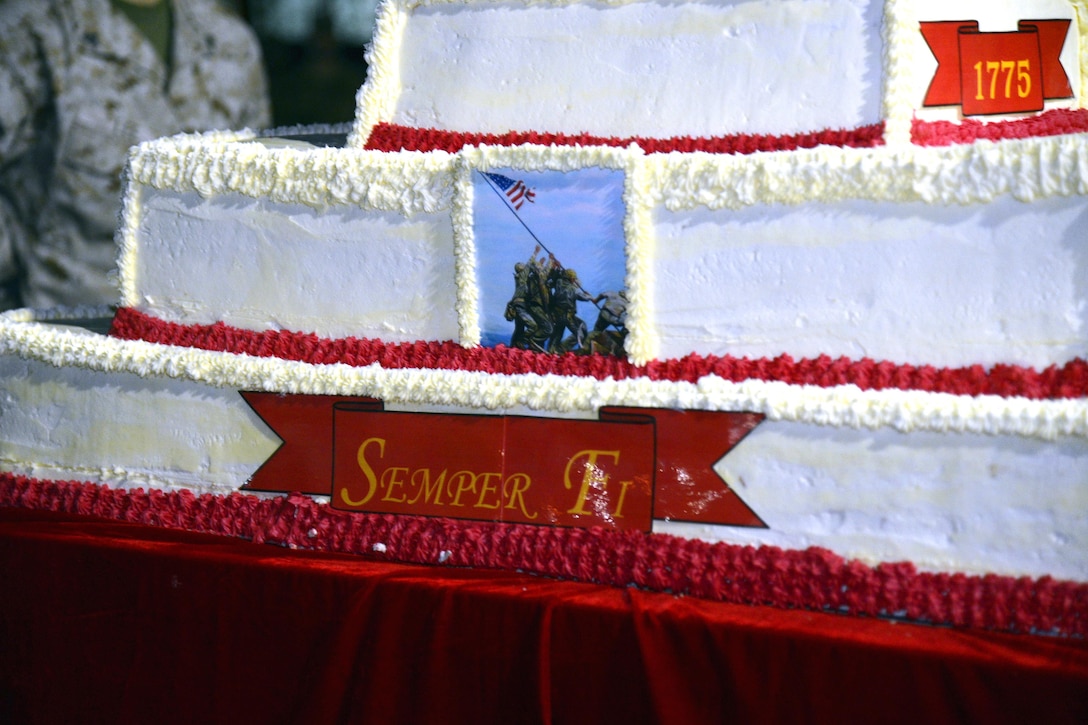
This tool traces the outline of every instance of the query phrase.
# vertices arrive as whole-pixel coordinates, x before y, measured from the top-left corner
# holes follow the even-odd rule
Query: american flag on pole
[[[484,172],[483,175],[496,185],[500,190],[504,192],[515,210],[519,210],[527,200],[531,203],[535,202],[535,192],[527,186],[520,180],[515,180],[500,174],[490,173]]]

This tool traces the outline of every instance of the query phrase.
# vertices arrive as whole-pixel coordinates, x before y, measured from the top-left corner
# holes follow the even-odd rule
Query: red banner
[[[385,411],[382,402],[376,399],[243,392],[244,399],[284,442],[243,488],[330,496],[332,507],[350,511],[448,517],[513,523],[650,530],[653,518],[757,527],[766,526],[714,471],[712,466],[763,419],[759,414],[613,407],[601,409],[598,421],[522,416],[450,414]]]
[[[920,22],[920,31],[939,64],[923,101],[924,106],[961,105],[964,116],[1041,111],[1045,100],[1072,97],[1073,91],[1059,57],[1071,24],[1068,19],[1054,20],[1021,20],[1014,32],[979,32],[977,21]]]

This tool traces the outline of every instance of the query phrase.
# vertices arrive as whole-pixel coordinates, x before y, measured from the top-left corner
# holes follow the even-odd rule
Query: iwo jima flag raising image
[[[593,168],[570,171],[525,172],[505,169],[475,173],[474,229],[478,258],[481,340],[484,346],[504,345],[544,353],[606,354],[624,356],[626,302],[622,191],[624,179],[621,171]]]

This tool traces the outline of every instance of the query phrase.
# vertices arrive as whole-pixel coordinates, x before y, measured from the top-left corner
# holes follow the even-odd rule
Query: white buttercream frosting
[[[130,156],[128,175],[132,182],[162,190],[195,191],[205,197],[232,192],[279,202],[304,204],[316,208],[347,204],[408,214],[418,211],[430,212],[450,208],[451,190],[448,184],[435,183],[435,178],[452,167],[453,157],[443,152],[401,152],[396,154],[335,148],[271,148],[261,143],[247,143],[256,138],[252,134],[240,133],[235,135],[176,136],[149,142],[136,147]]]
[[[362,147],[376,123],[386,122],[420,128],[496,133],[515,130],[653,137],[799,133],[865,126],[880,121],[880,29],[883,0],[777,0],[773,2],[709,2],[663,3],[629,0],[589,3],[568,0],[450,1],[395,0],[386,4],[377,18],[374,44],[368,57],[374,71],[358,96],[356,123],[350,144]]]
[[[401,40],[410,5],[402,0],[388,0],[377,5],[372,43],[368,46],[366,57],[368,68],[367,82],[359,90],[356,97],[356,117],[354,127],[348,138],[348,146],[362,148],[376,123],[392,116],[400,89]]]
[[[906,49],[910,47],[908,39],[918,32],[917,22],[907,13],[905,6],[909,0],[886,0],[882,30],[884,43],[883,78],[883,109],[885,124],[884,138],[886,145],[892,148],[911,146],[911,125],[914,113],[914,102],[910,92],[913,83],[911,77],[916,67],[912,54]]]
[[[688,209],[701,205],[713,209],[775,204],[828,203],[849,199],[940,204],[984,203],[1006,194],[1025,202],[1048,196],[1088,194],[1088,135],[1079,134],[928,148],[891,148],[859,149],[831,147],[743,156],[697,153],[650,155],[643,161],[649,168],[651,195],[669,210]]]
[[[745,205],[835,201],[845,199],[965,204],[989,201],[1004,193],[1026,202],[1044,196],[1088,193],[1088,135],[1078,134],[929,148],[892,148],[858,149],[823,146],[811,149],[744,155],[695,153],[642,154],[636,148],[519,146],[515,147],[468,147],[459,152],[465,163],[479,169],[501,166],[530,170],[570,170],[591,166],[628,169],[644,164],[646,190],[670,210],[704,205],[710,208],[737,208]],[[258,144],[224,142],[220,134],[203,137],[173,137],[143,144],[132,153],[128,183],[164,190],[195,191],[204,196],[232,193],[319,208],[346,204],[405,213],[450,209],[455,186],[450,181],[455,155],[442,152],[372,152],[337,149],[270,149]],[[130,188],[126,200],[138,206]]]
[[[856,127],[885,120],[885,141],[891,147],[910,146],[913,119],[962,121],[958,107],[924,107],[923,98],[938,63],[919,31],[919,22],[977,21],[982,32],[1016,32],[1019,20],[1067,18],[1075,21],[1060,58],[1073,90],[1073,98],[1046,99],[1044,110],[1087,107],[1082,84],[1088,70],[1088,2],[1084,0],[1030,0],[1018,3],[995,3],[984,0],[796,0],[789,2],[691,2],[667,6],[636,0],[615,0],[589,4],[564,0],[393,0],[382,5],[368,58],[373,70],[359,96],[351,145],[362,146],[377,123],[385,121],[423,128],[494,132],[525,130],[666,138],[679,135],[708,136],[737,133],[782,133]],[[656,113],[635,112],[640,97],[654,97]],[[580,61],[581,35],[595,35],[591,53]],[[641,95],[625,86],[628,74],[650,89]],[[695,88],[699,101],[686,112],[682,93]],[[726,107],[704,120],[702,111],[725,99]],[[784,75],[764,78],[767,68],[789,69]],[[979,117],[983,122],[1021,118],[1015,115]],[[643,45],[658,33],[653,53]],[[698,71],[684,70],[687,58],[698,65]],[[823,76],[805,76],[808,68],[818,68]],[[661,88],[652,80],[666,68]],[[547,63],[534,57],[533,52],[547,53]],[[833,77],[834,91],[820,84]],[[833,96],[840,107],[823,103]],[[734,44],[744,52],[731,56]],[[792,131],[781,123],[800,124]],[[796,61],[801,48],[806,62]]]
[[[471,348],[480,344],[481,334],[479,319],[479,287],[476,274],[477,264],[475,238],[473,228],[473,205],[474,193],[472,181],[472,168],[465,163],[463,157],[459,157],[455,170],[455,200],[452,212],[456,285],[456,302],[461,344]]]
[[[145,143],[133,149],[126,173],[122,216],[118,233],[121,303],[128,306],[140,306],[144,301],[136,283],[139,278],[140,230],[147,193],[162,192],[195,193],[206,200],[236,193],[266,203],[302,205],[321,212],[337,207],[396,213],[401,216],[447,211],[452,205],[452,172],[454,156],[442,152],[389,154],[348,149],[320,148],[271,148],[255,141],[252,133],[244,132],[233,134],[182,135]]]

